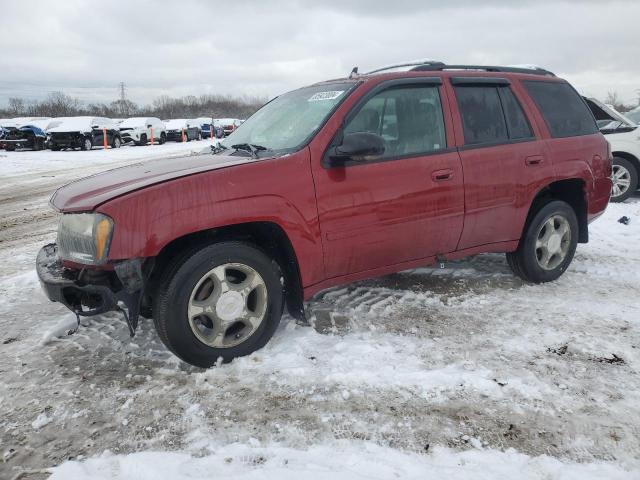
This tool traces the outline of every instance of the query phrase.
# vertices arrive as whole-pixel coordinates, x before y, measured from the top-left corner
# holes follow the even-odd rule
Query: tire
[[[226,363],[237,357],[248,355],[264,346],[273,335],[279,323],[283,309],[283,292],[280,267],[261,250],[249,244],[235,241],[228,241],[197,248],[177,257],[165,270],[159,281],[157,293],[153,300],[153,313],[154,323],[159,336],[168,349],[187,363],[204,368],[212,366],[220,359]],[[262,320],[256,326],[250,326],[232,317],[225,320],[230,326],[220,335],[209,337],[211,343],[230,342],[228,346],[215,346],[206,344],[190,320],[188,310],[209,278],[216,278],[211,275],[214,269],[219,269],[225,265],[223,278],[227,278],[227,272],[242,268],[255,272],[253,278],[262,281],[247,295],[242,294],[244,299],[241,308],[246,313],[249,308],[249,298],[259,288],[262,300],[255,300],[256,309],[262,312]],[[210,324],[213,333],[223,321],[218,316],[222,298],[218,292],[218,300],[204,317]],[[214,286],[206,296],[212,298],[216,290],[225,292],[232,297],[237,294]],[[240,333],[235,334],[237,324],[242,325]],[[223,302],[222,313],[225,308],[227,298]],[[203,316],[197,314],[196,319]]]
[[[140,140],[137,142],[136,143],[137,146],[143,146],[147,144],[148,140],[147,141],[147,136],[146,134],[142,134],[140,137]]]
[[[162,131],[159,142],[161,145],[165,144],[167,140],[166,138],[166,134],[163,132]]]
[[[122,143],[120,138],[116,136],[113,140],[112,143],[111,147],[115,149],[120,148]]]
[[[33,149],[34,151],[38,151],[42,149],[43,146],[39,143],[37,139],[34,140]]]
[[[197,136],[197,140],[200,141],[202,140],[202,133],[200,132],[198,132]]]
[[[14,151],[16,150],[15,146],[11,145],[6,145],[5,148],[6,151]]]
[[[613,159],[612,168],[612,178],[613,184],[611,198],[610,197],[611,202],[622,202],[624,201],[635,193],[638,187],[638,172],[633,163],[624,158],[615,156]]]
[[[81,150],[88,151],[92,149],[93,145],[92,141],[90,138],[86,138],[82,141]]]
[[[569,266],[574,256],[577,245],[579,230],[578,222],[575,212],[571,206],[563,201],[553,200],[539,208],[527,224],[525,231],[517,250],[506,254],[508,264],[515,275],[528,282],[541,283],[553,281],[560,277]],[[569,235],[562,233],[563,227],[567,229]],[[548,240],[544,239],[549,234]],[[540,245],[536,244],[540,239]]]
[[[51,145],[51,150],[54,151],[60,151],[61,149],[60,147],[55,145]]]

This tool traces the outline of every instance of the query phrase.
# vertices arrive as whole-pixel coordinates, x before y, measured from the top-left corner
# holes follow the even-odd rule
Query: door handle
[[[544,162],[544,157],[540,155],[533,155],[535,156],[530,156],[526,157],[525,162],[526,166],[533,166],[541,164]]]
[[[433,181],[439,182],[440,181],[444,181],[452,179],[454,173],[452,169],[442,169],[444,170],[439,170],[432,172],[431,176]]]

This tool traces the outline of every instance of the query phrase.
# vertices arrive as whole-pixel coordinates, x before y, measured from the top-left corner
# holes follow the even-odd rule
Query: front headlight
[[[57,244],[60,258],[84,264],[98,265],[104,262],[107,258],[113,231],[113,220],[104,214],[85,214],[64,214],[61,219],[58,228]]]

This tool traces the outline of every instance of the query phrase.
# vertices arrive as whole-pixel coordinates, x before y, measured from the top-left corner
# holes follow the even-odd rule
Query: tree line
[[[640,90],[637,90],[638,96],[638,101],[635,105],[633,104],[625,104],[619,97],[617,92],[613,91],[608,92],[607,96],[604,101],[605,104],[611,105],[619,112],[624,113],[629,111],[639,106],[640,106]]]
[[[176,118],[191,118],[203,116],[210,116],[214,118],[246,118],[267,102],[266,98],[245,96],[239,97],[216,95],[187,96],[177,98],[164,95],[157,98],[149,105],[140,106],[128,99],[120,99],[107,104],[103,103],[85,103],[79,99],[58,91],[49,93],[45,99],[40,101],[28,102],[21,98],[9,98],[7,106],[0,109],[0,117],[7,118],[26,116],[58,117],[79,116],[99,116],[113,118],[126,118],[136,116],[151,116],[163,119]]]

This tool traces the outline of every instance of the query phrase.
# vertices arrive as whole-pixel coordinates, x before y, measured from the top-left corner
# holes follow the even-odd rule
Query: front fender
[[[308,149],[291,156],[239,165],[180,178],[145,188],[104,203],[96,210],[114,219],[114,231],[109,253],[109,261],[156,256],[170,242],[190,234],[219,227],[252,222],[271,222],[279,225],[289,238],[299,260],[303,286],[320,280],[324,272],[321,240],[316,208],[314,187],[310,171]]]

